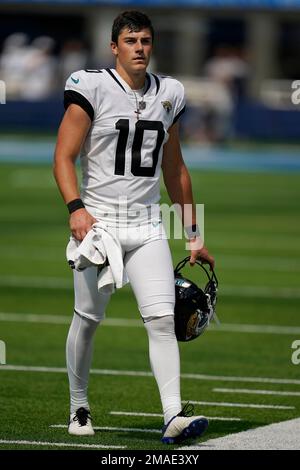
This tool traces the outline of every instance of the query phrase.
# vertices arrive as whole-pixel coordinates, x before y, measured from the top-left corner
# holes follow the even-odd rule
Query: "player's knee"
[[[86,311],[88,310],[83,311],[76,308],[74,310],[75,313],[84,318],[91,321],[91,322],[99,324],[101,322],[105,319],[105,311],[97,311],[96,309],[93,311]]]
[[[167,339],[175,337],[175,332],[174,317],[173,312],[170,311],[165,314],[161,316],[151,317],[144,320],[144,324],[148,334],[158,336],[156,335],[163,336]]]
[[[91,296],[75,295],[75,310],[80,315],[90,320],[98,323],[102,322],[105,318],[105,311],[111,295],[99,293],[96,298]]]
[[[91,302],[87,299],[81,299],[81,302],[75,302],[75,312],[76,312],[81,316],[90,320],[94,322],[99,323],[104,320],[105,316],[105,312],[106,302],[101,302],[97,303],[95,302]]]
[[[174,311],[175,301],[171,300],[168,300],[163,302],[161,301],[157,302],[153,301],[149,304],[139,305],[139,309],[142,317],[146,322],[148,320],[147,319],[165,316],[172,315],[174,315]]]

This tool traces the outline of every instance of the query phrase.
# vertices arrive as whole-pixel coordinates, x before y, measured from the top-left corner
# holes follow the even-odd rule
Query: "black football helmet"
[[[190,259],[190,257],[187,257],[178,263],[174,271],[175,279],[175,332],[178,341],[190,341],[196,338],[202,334],[209,324],[210,320],[214,317],[217,298],[217,293],[218,281],[214,271],[209,272],[200,261],[195,261],[205,272],[208,278],[208,282],[203,290],[190,280],[183,277],[180,272]]]

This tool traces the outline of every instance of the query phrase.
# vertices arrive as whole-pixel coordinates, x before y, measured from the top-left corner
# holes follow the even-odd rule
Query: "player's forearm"
[[[75,164],[72,160],[61,158],[56,154],[53,170],[57,185],[66,204],[67,203],[80,197],[76,172]]]
[[[190,176],[185,166],[182,166],[179,171],[174,172],[172,175],[165,175],[164,179],[167,191],[169,195],[170,199],[173,204],[180,204],[181,210],[182,222],[184,226],[189,226],[197,223],[196,220],[196,211],[194,202],[193,197],[192,186]]]
[[[75,104],[71,104],[68,108],[65,114],[59,129],[54,160],[54,174],[57,184],[65,202],[67,203],[80,197],[75,166],[75,162],[90,127],[91,121],[85,111]]]

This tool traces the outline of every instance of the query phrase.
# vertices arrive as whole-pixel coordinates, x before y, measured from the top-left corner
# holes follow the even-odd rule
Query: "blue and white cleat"
[[[209,423],[208,419],[203,416],[191,416],[191,413],[193,413],[193,406],[187,403],[184,407],[180,413],[172,418],[163,428],[162,431],[163,433],[162,442],[166,444],[177,444],[182,443],[190,439],[198,438],[205,432],[207,428]]]

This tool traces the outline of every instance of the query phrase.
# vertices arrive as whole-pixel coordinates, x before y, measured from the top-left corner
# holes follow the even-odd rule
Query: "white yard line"
[[[196,445],[182,447],[176,450],[261,450],[300,450],[300,442],[299,438],[300,434],[300,418],[291,420],[277,423],[233,434],[218,438],[208,440],[201,443],[201,441]]]
[[[1,259],[15,260],[22,261],[22,263],[28,263],[28,258],[32,261],[39,261],[48,262],[61,263],[62,259],[62,255],[61,250],[56,249],[52,247],[38,248],[38,250],[36,246],[27,246],[25,251],[24,246],[17,246],[11,247],[7,246],[4,248],[0,248],[0,255]]]
[[[215,253],[214,254],[218,262],[218,265],[224,267],[224,269],[228,269],[232,268],[236,269],[256,271],[264,271],[262,272],[271,271],[296,272],[300,271],[300,266],[299,259],[295,258],[295,259],[286,257],[284,258],[280,258],[272,256],[259,256],[259,264],[252,254],[251,256],[243,255],[227,255]],[[5,257],[5,248],[2,253]]]
[[[296,298],[300,298],[300,289],[295,287],[285,287],[279,288],[268,286],[262,286],[228,285],[222,285],[219,290],[219,295],[222,296],[246,297],[267,298],[290,298],[288,299]]]
[[[164,415],[161,413],[154,413],[138,412],[134,412],[116,411],[111,411],[108,413],[112,415],[129,416],[133,416],[152,417],[161,417]]]
[[[158,413],[154,413],[134,412],[116,411],[112,411],[108,414],[114,415],[127,416],[133,416],[140,417],[138,416],[147,417],[163,417],[163,414]],[[207,419],[211,420],[220,421],[239,421],[243,420],[241,418],[223,417],[211,417],[207,416]]]
[[[212,324],[209,327],[208,331],[221,332],[251,333],[262,334],[268,334],[291,335],[300,335],[300,327],[294,326],[288,326],[266,325],[262,325],[256,324],[258,325],[245,324],[221,323],[220,325]]]
[[[181,377],[198,380],[222,381],[237,382],[261,383],[285,384],[300,385],[300,380],[298,379],[271,378],[265,377],[254,377],[232,376],[206,375],[207,374],[191,374],[185,373]]]
[[[288,384],[300,385],[300,380],[294,379],[273,378],[259,377],[228,376],[223,376],[200,374],[194,374],[182,373],[181,378],[197,380],[216,381],[244,382],[259,383]],[[0,365],[0,371],[40,372],[51,373],[66,373],[68,369],[61,367],[29,366],[18,365]],[[153,377],[152,373],[147,371],[134,371],[120,370],[98,369],[91,369],[91,374],[99,375],[128,376]]]
[[[42,277],[18,276],[0,276],[0,286],[7,287],[33,288],[50,289],[64,290],[69,289],[73,289],[73,283],[71,278]]]
[[[261,404],[237,403],[219,402],[215,402],[197,401],[189,400],[189,403],[194,404],[205,406],[229,407],[251,408],[260,409],[276,409],[280,410],[295,409],[295,407],[293,406],[270,405]]]
[[[157,433],[161,434],[161,430],[156,429],[136,428],[130,428],[116,427],[112,427],[104,426],[106,427],[93,426],[94,431],[95,430],[103,431],[132,432],[151,433]],[[66,428],[69,426],[61,424],[57,424],[55,425],[50,425],[51,428]]]
[[[46,315],[26,313],[18,313],[10,312],[12,313],[4,312],[0,312],[0,321],[7,322],[25,323],[56,324],[71,324],[72,316],[54,315]]]
[[[294,326],[261,325],[222,323],[219,325],[211,324],[208,331],[219,332],[251,333],[289,335],[300,335],[300,327]],[[6,312],[0,312],[0,321],[12,322],[29,323],[54,324],[64,324],[69,325],[71,322],[72,316],[39,314]],[[108,318],[103,322],[102,326],[119,327],[133,327],[142,328],[143,324],[141,320],[137,319],[115,318]]]
[[[2,370],[11,371],[38,372],[49,373],[67,373],[67,369],[62,367],[27,366],[19,365],[0,365],[0,373]],[[154,377],[151,372],[141,371],[121,371],[117,370],[95,369],[91,369],[90,372],[91,374],[100,375],[126,376]]]
[[[288,391],[266,390],[244,389],[221,388],[215,388],[214,387],[213,392],[222,393],[244,394],[251,394],[264,395],[285,396],[300,396],[300,392]]]
[[[15,322],[26,323],[30,323],[63,324],[70,325],[72,320],[72,316],[56,315],[48,315],[25,313],[16,313],[0,312],[0,321]],[[142,320],[131,319],[113,318],[109,318],[104,321],[102,325],[111,326],[138,327],[143,327],[143,323]]]
[[[253,256],[241,255],[227,255],[215,253],[215,256],[218,261],[218,265],[225,269],[236,269],[267,272],[265,271],[290,272],[300,272],[300,260],[296,258],[282,257],[284,258],[274,258],[274,256],[260,256],[258,264],[257,261]],[[63,256],[61,250],[53,246],[45,248],[34,246],[27,246],[25,251],[23,246],[17,246],[11,247],[7,246],[0,247],[0,260],[7,259],[29,260],[28,259],[40,261],[59,262],[63,261]],[[43,181],[43,185],[48,182],[47,181]],[[54,181],[50,182],[54,185]],[[25,182],[28,182],[27,177]],[[29,187],[31,184],[29,180]]]
[[[296,287],[281,287],[281,288],[269,286],[256,286],[234,285],[221,285],[219,291],[219,295],[226,296],[252,297],[263,298],[300,298],[300,289]],[[16,276],[0,276],[0,286],[29,288],[67,289],[73,289],[73,283],[71,278],[42,277]]]
[[[126,446],[101,445],[99,444],[81,444],[57,442],[34,441],[26,440],[4,440],[0,439],[0,445],[4,444],[11,445],[30,445],[35,446],[70,447],[80,448],[103,449],[125,449],[128,447]]]

